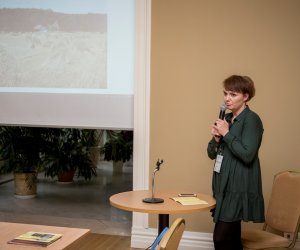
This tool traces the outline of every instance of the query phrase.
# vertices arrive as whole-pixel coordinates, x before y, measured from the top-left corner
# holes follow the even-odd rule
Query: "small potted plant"
[[[5,161],[4,167],[6,172],[14,172],[15,190],[15,197],[25,198],[36,197],[37,187],[37,175],[42,165],[42,161],[41,157],[43,149],[43,140],[42,136],[43,130],[42,128],[27,127],[9,126],[0,127],[0,155]]]
[[[107,140],[101,150],[101,152],[104,156],[104,160],[109,161],[113,161],[113,170],[114,174],[118,174],[118,173],[122,172],[123,164],[131,159],[133,151],[133,131],[121,131],[107,130],[106,132],[107,136]]]
[[[86,179],[91,179],[92,175],[96,175],[96,171],[92,166],[88,145],[89,141],[83,139],[86,134],[84,130],[72,128],[54,128],[50,129],[45,139],[46,141],[46,147],[44,159],[45,171],[45,176],[49,176],[53,178],[57,176],[59,182],[72,182],[76,171],[77,171],[77,177],[82,176]]]

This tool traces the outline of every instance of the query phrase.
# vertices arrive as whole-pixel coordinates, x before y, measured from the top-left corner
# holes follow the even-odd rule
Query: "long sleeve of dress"
[[[217,155],[218,145],[219,145],[214,139],[213,137],[209,142],[208,145],[207,149],[208,157],[213,160],[214,159],[215,159]]]
[[[242,125],[242,130],[241,134],[236,133],[230,131],[225,135],[223,139],[226,144],[228,148],[232,153],[233,155],[242,161],[247,164],[253,161],[257,154],[261,143],[263,131],[263,126],[259,116],[254,113],[252,113],[246,117]],[[240,121],[235,121],[238,122]]]

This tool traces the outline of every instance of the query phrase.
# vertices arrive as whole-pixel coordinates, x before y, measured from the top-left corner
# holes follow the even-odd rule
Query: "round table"
[[[158,230],[159,234],[166,226],[169,226],[169,214],[178,214],[198,212],[205,211],[209,210],[215,207],[215,199],[210,195],[199,193],[197,193],[197,197],[202,200],[206,201],[209,204],[193,205],[182,205],[175,201],[170,198],[177,197],[180,192],[176,191],[156,191],[155,197],[164,199],[164,203],[147,203],[143,202],[144,197],[145,198],[151,197],[152,193],[151,190],[137,190],[135,191],[131,191],[119,193],[111,196],[110,199],[110,204],[115,207],[127,211],[147,213],[154,214],[158,214],[158,223],[159,221]]]

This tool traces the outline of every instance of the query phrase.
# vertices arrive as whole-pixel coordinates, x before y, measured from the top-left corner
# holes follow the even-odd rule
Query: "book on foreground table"
[[[19,244],[43,246],[47,246],[62,237],[62,234],[51,233],[41,232],[36,232],[30,231],[28,232],[23,234],[7,242],[10,244]]]
[[[170,199],[172,199],[177,202],[183,205],[194,205],[209,204],[206,201],[202,200],[197,197],[173,197]]]

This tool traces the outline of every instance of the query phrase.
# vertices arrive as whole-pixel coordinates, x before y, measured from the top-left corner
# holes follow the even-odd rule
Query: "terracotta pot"
[[[73,181],[74,176],[75,174],[75,170],[68,170],[70,171],[65,171],[59,174],[58,175],[58,182],[63,183],[72,183]]]

